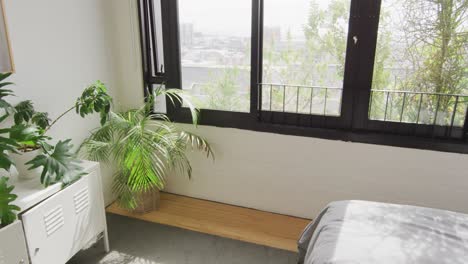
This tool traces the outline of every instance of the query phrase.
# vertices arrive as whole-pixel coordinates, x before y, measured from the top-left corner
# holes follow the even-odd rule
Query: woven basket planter
[[[153,211],[158,210],[160,206],[160,193],[159,189],[155,188],[139,194],[138,194],[136,198],[138,206],[133,210],[134,213],[141,214],[147,213]]]

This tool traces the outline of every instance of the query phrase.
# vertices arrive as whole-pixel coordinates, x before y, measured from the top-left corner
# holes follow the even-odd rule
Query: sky
[[[196,31],[208,34],[216,34],[236,36],[250,37],[251,27],[251,20],[252,0],[179,0],[179,19],[181,23],[193,23]],[[280,26],[285,33],[289,28],[294,35],[301,35],[304,23],[306,25],[310,0],[264,0],[265,6],[265,26]],[[330,0],[317,0],[316,2],[323,8],[327,7]]]

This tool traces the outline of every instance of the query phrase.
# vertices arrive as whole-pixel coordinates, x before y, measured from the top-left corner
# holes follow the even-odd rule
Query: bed
[[[298,242],[299,264],[394,264],[441,264],[445,263],[456,264],[468,264],[468,215],[448,211],[412,206],[391,204],[363,201],[340,201],[331,203],[320,213],[316,220],[309,224],[305,229]]]

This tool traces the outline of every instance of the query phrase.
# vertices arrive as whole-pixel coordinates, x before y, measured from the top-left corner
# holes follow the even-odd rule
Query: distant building
[[[263,35],[264,42],[269,43],[278,43],[281,39],[281,28],[279,27],[271,27],[265,26],[263,30]]]
[[[186,46],[190,46],[194,44],[194,25],[191,23],[182,23],[180,27],[180,31],[181,45]]]

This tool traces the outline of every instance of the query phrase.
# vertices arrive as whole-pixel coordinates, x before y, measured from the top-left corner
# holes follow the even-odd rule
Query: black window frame
[[[462,136],[458,140],[446,136],[449,128],[445,126],[371,120],[368,116],[375,55],[377,43],[378,27],[382,0],[351,0],[345,67],[341,108],[341,117],[279,112],[260,110],[261,100],[261,92],[260,85],[262,78],[263,22],[264,0],[252,0],[251,45],[251,80],[250,113],[205,109],[201,109],[200,125],[227,127],[291,135],[306,136],[347,141],[442,151],[461,153],[468,153],[467,135],[468,127],[468,115],[467,113],[464,127],[459,129]],[[138,0],[143,73],[145,94],[152,89],[153,84],[164,84],[168,87],[182,89],[180,43],[178,13],[178,0]],[[152,8],[154,1],[161,1],[161,8],[164,54],[164,72],[152,68],[151,58],[156,61],[156,39],[147,35],[155,36],[154,12]],[[173,104],[167,104],[167,113],[174,122],[191,123],[190,111],[177,102]],[[359,39],[356,45],[354,42],[354,35]]]

